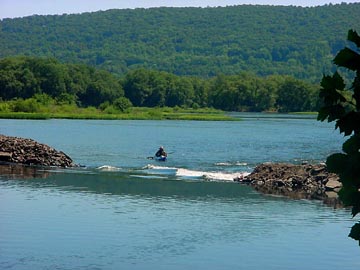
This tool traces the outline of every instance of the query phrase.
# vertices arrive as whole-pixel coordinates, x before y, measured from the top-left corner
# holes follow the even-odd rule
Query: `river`
[[[40,169],[23,174],[3,173],[0,178],[0,269],[228,269],[360,269],[360,250],[356,242],[347,237],[350,228],[354,223],[348,210],[328,207],[317,201],[296,200],[259,194],[249,187],[232,182],[233,177],[248,173],[258,164],[264,162],[318,163],[324,161],[329,154],[340,151],[344,138],[335,130],[333,124],[321,123],[311,118],[256,114],[242,114],[243,120],[234,122],[170,121],[24,120],[0,120],[0,134],[30,138],[65,152],[84,167],[73,169]],[[148,158],[153,156],[161,144],[169,154],[167,162],[157,162]]]

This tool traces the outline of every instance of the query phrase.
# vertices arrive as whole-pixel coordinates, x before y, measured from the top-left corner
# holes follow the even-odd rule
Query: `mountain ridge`
[[[190,75],[204,77],[212,77],[220,74],[233,75],[245,70],[261,76],[274,74],[289,75],[317,83],[322,76],[333,69],[332,60],[337,51],[345,46],[347,29],[356,29],[360,24],[360,3],[309,7],[246,5],[204,8],[200,7],[176,8],[165,7],[142,9],[116,9],[67,15],[36,15],[11,19],[1,19],[0,24],[0,58],[19,55],[56,58],[64,62],[89,64],[110,71],[120,76],[133,69],[141,67],[165,71],[179,75]]]

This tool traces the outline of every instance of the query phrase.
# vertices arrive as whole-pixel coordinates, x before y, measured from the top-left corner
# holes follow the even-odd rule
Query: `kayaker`
[[[156,152],[155,156],[158,157],[167,157],[167,153],[165,151],[163,146],[160,146],[159,150]]]

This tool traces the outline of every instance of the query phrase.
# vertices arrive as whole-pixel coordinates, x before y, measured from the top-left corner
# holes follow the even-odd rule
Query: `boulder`
[[[0,161],[10,161],[11,159],[12,154],[9,152],[0,152]]]
[[[339,180],[335,178],[332,178],[328,179],[328,180],[325,185],[326,191],[338,191],[342,186],[341,182],[337,181]]]

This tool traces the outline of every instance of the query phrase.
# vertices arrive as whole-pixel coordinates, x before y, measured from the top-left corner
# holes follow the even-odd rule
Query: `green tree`
[[[193,77],[191,78],[190,78],[194,92],[194,104],[193,106],[205,107],[209,106],[209,84],[208,80],[201,79],[199,78]]]
[[[23,84],[16,78],[16,71],[0,70],[0,97],[5,100],[7,100],[11,99],[15,97],[20,97],[23,88]]]
[[[118,110],[122,112],[124,112],[128,111],[129,108],[132,107],[132,102],[131,104],[130,100],[125,97],[119,97],[121,98],[117,98],[113,103],[113,106]]]
[[[124,92],[120,83],[112,74],[106,71],[98,70],[91,74],[90,82],[86,87],[85,93],[78,94],[79,99],[82,105],[87,106],[93,106],[97,107],[101,104],[107,101],[111,102],[115,100],[115,99],[124,95]]]
[[[350,89],[347,89],[344,80],[337,71],[331,76],[324,76],[321,83],[321,88],[320,96],[324,103],[323,107],[319,110],[318,120],[323,121],[327,119],[329,122],[336,121],[336,126],[344,136],[351,136],[343,145],[343,153],[337,153],[328,157],[326,163],[329,170],[330,171],[338,174],[343,186],[339,193],[339,196],[346,206],[352,206],[352,214],[354,218],[360,211],[360,37],[355,30],[349,30],[348,35],[348,40],[355,44],[356,48],[352,49],[347,47],[338,52],[333,62],[338,66],[353,72],[354,76]],[[352,227],[349,236],[358,241],[360,246],[360,221]],[[348,90],[352,93],[349,99]]]
[[[235,99],[236,91],[235,87],[231,84],[230,80],[225,75],[221,74],[216,77],[216,78],[212,80],[210,88],[209,99],[209,105],[215,108],[225,110],[231,111],[232,110],[236,110],[236,103],[237,103]]]
[[[67,84],[70,80],[68,71],[65,65],[60,64],[56,59],[43,59],[40,58],[36,59],[29,59],[29,66],[37,78],[39,78],[41,91],[53,97],[55,97],[67,91]]]
[[[280,112],[296,112],[305,111],[311,109],[311,96],[312,98],[310,87],[309,85],[302,81],[291,78],[288,78],[280,87],[278,90],[278,96],[276,102]]]
[[[166,94],[166,106],[172,107],[179,106],[191,106],[194,101],[194,91],[193,86],[190,81],[187,78],[183,77],[184,78],[179,77],[171,76],[167,93]]]
[[[163,105],[165,92],[165,88],[159,86],[164,84],[160,83],[161,81],[155,73],[156,72],[143,69],[138,69],[128,73],[125,78],[123,86],[125,92],[125,96],[131,101],[134,106],[159,106]]]

